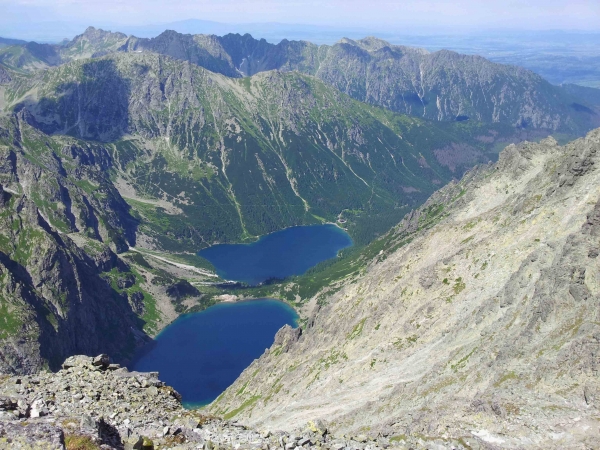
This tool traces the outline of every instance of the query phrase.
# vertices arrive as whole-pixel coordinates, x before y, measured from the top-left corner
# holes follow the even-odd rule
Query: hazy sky
[[[356,26],[387,29],[414,28],[420,27],[465,30],[496,28],[600,30],[600,0],[328,0],[82,0],[0,0],[0,24],[47,21],[72,21],[80,23],[106,23],[136,25],[159,23],[189,19],[199,19],[223,22],[274,22],[328,25],[340,27]]]

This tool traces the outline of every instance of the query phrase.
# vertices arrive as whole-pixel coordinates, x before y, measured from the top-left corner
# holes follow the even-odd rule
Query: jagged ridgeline
[[[153,52],[189,62],[229,77],[249,76],[269,70],[296,71],[313,76],[358,100],[402,113],[439,121],[471,120],[503,123],[526,128],[538,128],[581,134],[600,124],[600,116],[589,95],[560,86],[554,86],[535,73],[518,67],[493,63],[479,56],[465,55],[445,50],[431,53],[423,49],[394,45],[380,39],[371,37],[359,40],[343,39],[333,45],[317,45],[309,42],[283,40],[277,45],[248,35],[230,34],[223,36],[182,34],[169,30],[152,39],[139,38],[90,28],[63,46],[29,43],[0,49],[0,63],[17,71],[31,72],[43,67],[55,66],[76,59],[95,57],[118,52]]]
[[[15,76],[6,89],[5,99],[14,111],[19,111],[32,126],[49,134],[71,135],[83,139],[103,142],[111,178],[133,209],[132,214],[142,222],[139,231],[153,238],[154,245],[169,250],[196,250],[211,242],[237,240],[260,235],[289,226],[336,220],[340,214],[348,221],[350,231],[359,242],[366,242],[396,223],[411,207],[424,201],[432,191],[474,164],[494,158],[494,143],[514,136],[514,129],[504,124],[486,125],[471,123],[438,123],[400,115],[356,101],[313,77],[296,73],[267,72],[243,79],[227,78],[189,63],[156,54],[115,54],[98,59],[74,61],[32,76]]]

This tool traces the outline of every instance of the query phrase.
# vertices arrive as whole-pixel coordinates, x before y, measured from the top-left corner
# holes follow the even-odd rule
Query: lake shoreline
[[[344,229],[333,223],[326,224],[289,227],[285,229],[262,236],[255,242],[238,244],[218,244],[203,249],[198,252],[198,256],[210,262],[221,279],[243,283],[251,287],[257,286],[273,278],[283,279],[293,276],[301,275],[314,266],[326,260],[337,257],[342,249],[353,246],[354,242],[351,237]]]
[[[293,228],[308,227],[313,227],[327,225],[331,225],[335,226],[346,233],[352,238],[349,234],[347,229],[343,228],[339,223],[335,222],[331,222],[327,221],[327,222],[303,225],[294,225],[286,227],[258,236],[254,236],[256,239],[250,242],[245,241],[219,242],[216,241],[205,247],[199,250],[194,254],[198,257],[198,253],[205,249],[219,245],[251,245],[263,238],[271,235],[277,233],[288,230]]]

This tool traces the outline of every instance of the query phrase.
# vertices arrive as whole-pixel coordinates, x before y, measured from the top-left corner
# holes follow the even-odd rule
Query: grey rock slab
[[[36,448],[52,450],[64,450],[64,434],[61,428],[45,423],[14,423],[0,422],[0,448],[23,449],[23,450]]]

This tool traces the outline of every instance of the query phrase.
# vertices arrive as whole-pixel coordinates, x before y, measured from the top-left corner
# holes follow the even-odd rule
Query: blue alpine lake
[[[345,231],[334,225],[327,224],[323,225],[292,227],[263,236],[256,242],[249,244],[220,244],[209,247],[200,251],[199,255],[212,263],[216,269],[218,275],[225,279],[243,282],[254,286],[271,278],[283,278],[294,275],[300,275],[310,268],[322,261],[335,257],[339,250],[353,245],[352,239]]]
[[[174,387],[182,396],[184,404],[189,407],[198,407],[209,403],[218,397],[227,387],[231,385],[246,367],[272,345],[276,332],[286,323],[296,328],[298,316],[288,304],[272,299],[259,299],[235,303],[222,303],[211,307],[201,312],[182,316],[166,328],[157,336],[153,345],[145,350],[131,365],[132,370],[141,371],[159,371],[161,380]]]
[[[295,327],[298,317],[293,309],[285,303],[272,299],[261,299],[234,303],[222,303],[211,307],[204,311],[183,316],[164,329],[156,338],[152,345],[142,351],[130,366],[135,371],[159,371],[160,379],[181,393],[185,406],[192,407],[210,403],[232,384],[246,367],[272,345],[276,333],[283,325],[288,324]],[[340,249],[353,245],[350,236],[335,225],[316,225],[290,228],[264,236],[254,243],[216,245],[203,250],[198,254],[211,262],[221,277],[254,285],[272,278],[281,278],[301,274],[321,261],[335,257]]]

